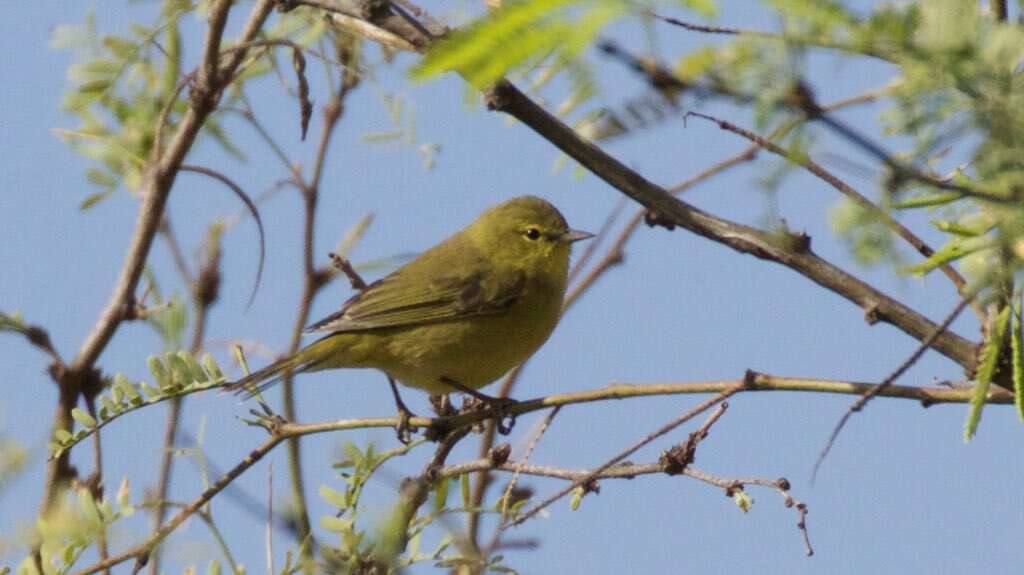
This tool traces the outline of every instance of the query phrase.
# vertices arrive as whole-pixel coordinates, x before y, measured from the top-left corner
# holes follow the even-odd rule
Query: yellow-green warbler
[[[311,325],[307,331],[327,334],[301,350],[229,385],[227,389],[264,389],[275,383],[286,370],[294,373],[335,368],[377,368],[389,377],[401,415],[410,415],[399,397],[393,380],[435,394],[476,390],[494,381],[527,358],[546,341],[559,320],[566,285],[571,243],[594,235],[570,229],[558,209],[539,197],[518,197],[486,210],[471,224],[348,300],[337,312]]]

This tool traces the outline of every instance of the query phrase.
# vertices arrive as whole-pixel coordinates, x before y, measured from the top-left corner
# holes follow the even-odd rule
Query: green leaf
[[[117,404],[109,397],[105,395],[100,396],[100,401],[102,408],[106,409],[108,414],[113,415],[120,411]]]
[[[172,385],[177,388],[188,385],[193,381],[188,366],[184,360],[176,354],[170,352],[165,354],[165,361],[168,366],[172,376]]]
[[[449,479],[445,478],[439,482],[435,490],[435,495],[433,503],[433,509],[434,513],[440,513],[445,508],[447,501],[449,490]]]
[[[964,441],[969,443],[976,433],[987,397],[990,384],[997,368],[1011,309],[1008,305],[998,315],[991,333],[981,352],[981,360],[975,377],[977,381],[971,401],[964,434]]]
[[[947,193],[926,193],[915,197],[891,203],[889,207],[893,209],[910,209],[926,207],[931,207],[948,204],[962,198],[963,194],[956,192],[949,192]]]
[[[124,375],[119,373],[115,375],[114,381],[111,388],[120,390],[122,395],[127,398],[128,402],[134,406],[141,404],[143,400],[139,392],[136,388]]]
[[[349,501],[346,493],[336,490],[326,485],[321,485],[319,489],[320,497],[325,501],[340,510],[347,509],[349,506]]]
[[[224,381],[225,378],[214,357],[209,353],[204,353],[202,359],[202,363],[207,373],[209,373],[212,379],[218,381]]]
[[[923,262],[902,268],[900,272],[916,275],[925,275],[937,268],[967,255],[992,247],[992,242],[985,238],[965,239],[955,236]]]
[[[572,490],[572,496],[570,502],[570,507],[572,511],[578,510],[583,498],[586,493],[585,489],[581,486],[576,488]]]
[[[13,331],[21,333],[27,328],[21,316],[20,312],[16,311],[10,315],[0,312],[0,331]]]
[[[956,222],[944,220],[931,220],[932,225],[941,231],[963,237],[976,237],[988,230],[978,230]]]
[[[61,428],[54,429],[54,437],[59,444],[63,445],[72,440],[73,436],[70,432],[66,430]]]
[[[718,3],[714,0],[680,0],[681,4],[706,18],[713,18],[717,16],[718,10]]]
[[[351,532],[352,528],[352,522],[348,520],[332,516],[322,516],[320,522],[322,528],[328,531],[341,534]]]
[[[180,351],[176,354],[183,362],[186,365],[191,382],[203,383],[209,381],[209,376],[203,369],[192,354],[185,351]]]
[[[735,489],[732,495],[734,501],[741,511],[745,513],[749,512],[754,502],[753,498],[745,491],[741,489]]]
[[[433,45],[424,58],[411,70],[410,75],[417,80],[425,80],[451,70],[457,70],[467,75],[475,85],[485,85],[500,77],[509,69],[521,63],[534,54],[557,44],[557,33],[566,33],[567,27],[562,23],[552,23],[550,17],[572,2],[571,0],[522,0],[508,3],[498,10],[459,30]]]
[[[75,421],[76,421],[84,427],[90,429],[96,427],[97,423],[93,417],[78,407],[72,409],[71,414]]]
[[[157,356],[149,356],[147,363],[149,369],[160,389],[163,390],[169,389],[172,385],[171,376],[163,362]],[[144,386],[143,388],[145,391],[148,386]]]
[[[117,498],[119,507],[125,507],[131,503],[131,483],[128,482],[128,476],[125,476],[121,481],[121,485],[118,486],[118,491]]]
[[[82,200],[79,205],[79,211],[86,211],[108,198],[112,195],[114,190],[110,189],[91,194]]]
[[[140,382],[139,386],[141,390],[145,393],[147,397],[147,401],[154,401],[164,396],[163,392],[158,389],[153,387],[145,382]]]
[[[1011,340],[1013,379],[1015,398],[1015,405],[1017,409],[1019,418],[1024,422],[1024,357],[1022,348],[1021,319],[1021,309],[1015,305],[1013,311],[1011,329]]]

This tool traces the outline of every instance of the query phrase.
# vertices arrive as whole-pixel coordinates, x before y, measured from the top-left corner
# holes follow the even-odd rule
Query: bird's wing
[[[505,274],[488,273],[491,268],[474,250],[439,250],[435,249],[427,252],[394,273],[372,284],[346,302],[341,310],[309,326],[306,332],[344,332],[370,330],[380,328],[426,324],[471,316],[497,313],[508,308],[519,298],[526,284],[525,275],[521,273]],[[445,261],[430,256],[446,253],[458,253],[454,261]]]

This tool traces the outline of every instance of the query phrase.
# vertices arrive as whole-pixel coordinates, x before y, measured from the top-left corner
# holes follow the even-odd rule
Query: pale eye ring
[[[524,234],[526,238],[532,241],[536,241],[541,237],[541,233],[538,229],[534,227],[530,227],[525,230]]]

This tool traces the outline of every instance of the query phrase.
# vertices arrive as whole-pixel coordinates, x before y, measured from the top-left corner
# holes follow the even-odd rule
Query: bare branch
[[[859,411],[874,397],[884,394],[903,373],[918,361],[940,334],[949,327],[962,311],[974,298],[974,294],[964,297],[940,325],[936,327],[934,333],[925,338],[913,353],[879,384],[866,391],[861,398],[853,403],[834,428],[826,444],[815,463],[812,473],[812,482],[816,478],[817,473],[846,423],[854,413]]]
[[[255,464],[278,445],[284,438],[277,435],[273,435],[248,454],[245,458],[152,534],[144,541],[123,552],[78,571],[75,575],[89,575],[105,570],[134,558],[139,566],[144,565],[150,552],[173,531],[239,476]]]
[[[679,426],[721,402],[742,389],[744,383],[739,383],[724,391],[698,405],[644,437],[586,475],[573,481],[570,485],[550,496],[513,520],[502,525],[502,530],[521,524],[534,516],[578,487],[585,486],[595,479],[600,473],[615,465],[658,438],[670,432]]]
[[[720,128],[737,134],[753,142],[757,145],[802,167],[840,192],[866,210],[882,220],[888,227],[912,246],[925,258],[931,257],[935,252],[932,248],[888,213],[833,174],[805,155],[799,155],[736,125],[709,115],[697,112],[690,112],[686,115],[706,119],[717,124]],[[965,298],[966,280],[947,262],[939,267],[954,285],[960,295]],[[983,314],[979,307],[978,313]]]
[[[238,184],[220,172],[202,166],[183,164],[179,168],[182,171],[198,173],[215,179],[227,186],[243,203],[256,224],[258,233],[259,249],[258,265],[254,284],[246,305],[246,310],[252,305],[260,285],[265,263],[265,233],[262,219],[255,203]]]

